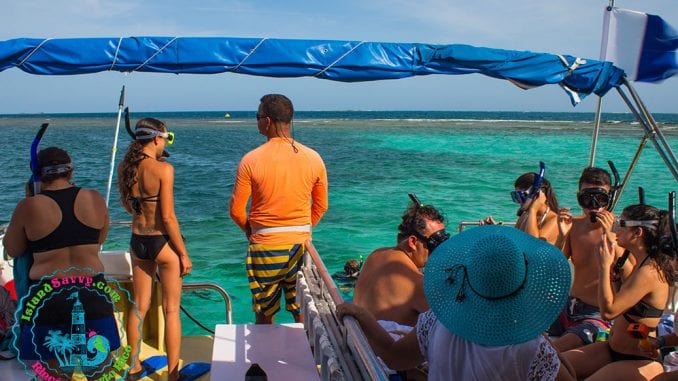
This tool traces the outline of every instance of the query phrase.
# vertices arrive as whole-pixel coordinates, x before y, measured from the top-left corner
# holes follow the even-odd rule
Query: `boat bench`
[[[240,380],[245,379],[245,375],[251,364],[258,363],[267,374],[268,381],[307,380],[319,380],[319,376],[302,322],[289,324],[260,325],[254,324],[222,324],[216,325],[212,356],[211,380],[218,381],[227,379]]]

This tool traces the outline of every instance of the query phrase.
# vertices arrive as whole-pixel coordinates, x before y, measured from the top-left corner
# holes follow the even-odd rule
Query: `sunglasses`
[[[610,194],[605,189],[601,188],[591,188],[589,189],[585,189],[577,193],[577,199],[580,206],[586,209],[594,209],[603,208],[609,205],[610,199]]]
[[[137,128],[135,132],[142,132],[147,133],[147,135],[135,136],[135,140],[147,140],[151,139],[155,137],[160,137],[166,139],[168,145],[172,145],[174,141],[174,136],[175,136],[173,132],[164,132],[151,129],[147,128]]]
[[[517,204],[522,204],[526,202],[530,197],[530,192],[528,191],[512,191],[510,192],[512,201]]]
[[[264,115],[256,114],[256,117],[257,121],[258,121],[267,117],[268,116]]]
[[[440,244],[447,240],[451,236],[450,233],[446,232],[444,228],[440,230],[435,232],[428,237],[424,237],[416,233],[416,235],[427,249],[429,252],[433,252]]]

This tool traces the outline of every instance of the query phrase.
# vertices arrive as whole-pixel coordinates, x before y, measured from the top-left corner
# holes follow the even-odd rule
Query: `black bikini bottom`
[[[142,235],[132,234],[130,242],[131,253],[138,258],[144,260],[155,260],[161,250],[168,241],[169,243],[169,235]]]

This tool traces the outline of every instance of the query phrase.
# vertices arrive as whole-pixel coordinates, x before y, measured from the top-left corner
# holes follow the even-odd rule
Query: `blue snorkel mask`
[[[532,185],[527,191],[514,191],[510,192],[512,201],[518,204],[522,204],[531,199],[535,199],[538,195],[543,181],[545,170],[545,165],[543,161],[539,162],[540,167],[539,172],[536,177]]]

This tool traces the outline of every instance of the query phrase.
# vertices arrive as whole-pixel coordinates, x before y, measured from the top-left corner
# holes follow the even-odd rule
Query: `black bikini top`
[[[88,226],[79,221],[75,215],[74,210],[74,206],[77,195],[81,188],[77,187],[71,187],[52,191],[48,190],[44,190],[40,194],[47,196],[54,200],[60,208],[62,215],[61,221],[57,228],[43,238],[34,241],[28,240],[27,245],[28,249],[34,253],[39,253],[71,246],[99,243],[100,229],[96,229]]]
[[[158,195],[143,197],[131,197],[127,198],[131,201],[131,206],[134,211],[137,215],[141,215],[142,211],[141,207],[144,202],[159,202],[159,193]],[[151,158],[149,155],[143,154],[144,157],[140,160],[148,159],[146,158]]]
[[[664,309],[656,308],[641,300],[625,312],[623,315],[629,322],[636,323],[636,320],[630,317],[629,315],[637,316],[641,318],[658,318],[663,315]],[[641,263],[637,268],[641,268],[650,257],[648,255]]]
[[[158,202],[159,200],[159,193],[158,195],[145,197],[128,197],[131,202],[131,204],[132,208],[137,215],[140,215],[142,212],[142,208],[141,210],[142,203],[147,202]]]

